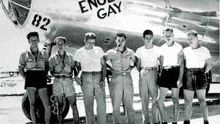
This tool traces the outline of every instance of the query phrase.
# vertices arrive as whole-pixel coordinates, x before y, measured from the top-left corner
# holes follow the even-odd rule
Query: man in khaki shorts
[[[49,66],[50,72],[55,78],[53,84],[53,95],[54,95],[56,100],[58,100],[58,105],[59,109],[58,113],[58,118],[61,124],[63,123],[62,114],[62,110],[63,98],[64,94],[68,99],[70,103],[71,107],[73,111],[73,116],[74,124],[78,124],[79,122],[79,116],[76,103],[76,96],[74,87],[73,82],[73,77],[72,79],[73,74],[73,70],[75,66],[75,62],[72,55],[71,54],[66,52],[65,50],[65,46],[66,40],[64,37],[58,37],[54,40],[58,48],[58,52],[51,56],[49,60]]]

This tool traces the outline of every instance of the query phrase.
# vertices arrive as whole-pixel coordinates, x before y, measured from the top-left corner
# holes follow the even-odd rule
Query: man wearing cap
[[[76,51],[75,56],[76,65],[78,68],[81,74],[81,80],[79,77],[75,77],[76,81],[81,85],[81,88],[83,93],[83,97],[86,115],[86,123],[89,124],[95,124],[95,118],[93,108],[94,110],[94,97],[95,97],[97,104],[97,118],[98,124],[106,124],[106,104],[105,83],[106,70],[103,71],[105,68],[101,61],[102,55],[103,57],[104,52],[101,47],[95,46],[94,46],[96,38],[95,34],[91,32],[89,32],[85,34],[84,40],[85,46],[81,48]]]
[[[190,121],[192,113],[192,101],[194,96],[194,92],[196,92],[200,106],[202,109],[203,114],[204,124],[208,124],[208,108],[206,102],[206,94],[207,82],[206,73],[209,72],[212,67],[211,61],[211,56],[209,50],[205,47],[201,46],[200,42],[198,38],[198,32],[194,30],[192,30],[188,32],[187,39],[189,46],[183,49],[184,56],[186,63],[186,84],[183,85],[184,89],[185,109],[185,119],[184,124],[190,124]]]
[[[160,53],[159,52],[159,47],[156,46],[152,44],[153,40],[153,32],[150,30],[145,30],[143,33],[143,38],[144,46],[141,47],[137,49],[136,54],[139,59],[138,58],[137,68],[140,73],[139,76],[139,89],[141,100],[142,106],[143,120],[143,124],[148,124],[150,123],[148,106],[149,106],[149,94],[152,98],[152,115],[153,123],[157,123],[156,113],[156,109],[157,109],[155,105],[158,93],[157,80],[158,82],[158,69]]]
[[[66,39],[67,38],[59,36],[61,37],[58,37],[54,40],[57,46],[58,46],[58,50],[57,53],[56,53],[50,57],[49,62],[49,66],[50,72],[55,78],[53,82],[53,94],[58,102],[59,111],[58,112],[58,118],[61,124],[62,123],[63,123],[62,112],[63,96],[65,95],[67,97],[70,104],[73,112],[73,116],[74,124],[78,124],[79,122],[79,116],[76,103],[76,96],[73,81],[72,75],[73,77],[73,71],[75,66],[75,62],[72,55],[71,54],[66,52],[65,49]]]
[[[164,101],[168,90],[171,89],[172,91],[172,100],[174,104],[173,112],[174,117],[173,118],[173,124],[177,124],[179,112],[179,88],[182,87],[182,81],[184,69],[183,57],[182,46],[176,42],[175,43],[174,38],[173,29],[167,28],[167,29],[163,31],[166,42],[165,44],[161,46],[160,50],[161,54],[160,61],[161,64],[160,65],[161,72],[159,86],[160,90],[160,94],[158,100],[159,107],[162,119],[162,124],[167,124],[167,121],[165,116],[165,112]]]
[[[25,86],[24,88],[26,89],[30,105],[30,113],[33,124],[37,123],[36,119],[35,104],[36,98],[36,94],[37,92],[44,106],[45,112],[45,122],[46,124],[50,124],[50,118],[51,114],[50,109],[49,100],[47,92],[47,86],[46,77],[48,70],[48,56],[46,52],[47,51],[40,51],[38,47],[38,43],[40,42],[38,33],[36,32],[29,32],[27,36],[28,42],[30,45],[30,50],[28,50],[24,52],[20,55],[19,66],[19,72],[21,75],[25,80]]]
[[[126,35],[123,33],[117,33],[115,41],[117,46],[114,48],[109,50],[103,57],[105,62],[109,60],[111,60],[110,61],[112,65],[111,72],[112,70],[112,76],[110,84],[110,93],[112,101],[113,107],[113,123],[116,124],[121,123],[120,110],[120,106],[123,99],[124,103],[127,117],[127,120],[126,120],[128,124],[134,124],[135,122],[135,113],[133,107],[133,95],[134,91],[132,79],[131,74],[131,70],[134,66],[134,63],[136,63],[136,58],[133,51],[125,46],[126,42]]]

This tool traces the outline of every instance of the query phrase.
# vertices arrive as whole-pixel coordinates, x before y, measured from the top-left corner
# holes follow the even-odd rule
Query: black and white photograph
[[[0,0],[0,92],[0,124],[220,124],[220,58],[219,54],[220,18],[220,0],[215,0]]]

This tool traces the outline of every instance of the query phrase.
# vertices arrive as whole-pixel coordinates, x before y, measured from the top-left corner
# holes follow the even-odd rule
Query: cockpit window
[[[31,0],[10,0],[21,5],[27,8],[30,8]]]
[[[22,25],[23,25],[25,21],[27,18],[28,14],[30,10],[31,2],[31,0],[3,0],[3,9],[4,9],[6,13],[12,21],[13,22],[15,23],[13,24],[19,25],[17,24]]]

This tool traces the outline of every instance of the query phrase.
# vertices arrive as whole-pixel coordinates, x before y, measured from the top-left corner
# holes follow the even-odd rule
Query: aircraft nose
[[[26,20],[27,20],[27,18],[29,14],[31,3],[33,1],[29,0],[24,2],[25,1],[17,0],[12,0],[14,1],[8,0],[2,0],[1,2],[2,6],[2,10],[3,9],[5,13],[13,23],[16,26],[20,26],[20,27],[24,25]]]

